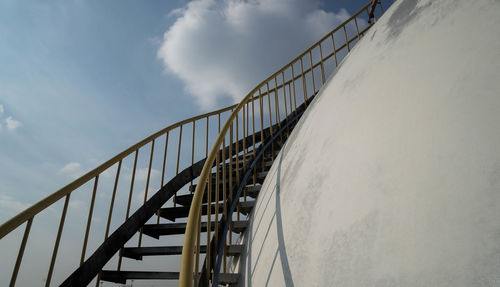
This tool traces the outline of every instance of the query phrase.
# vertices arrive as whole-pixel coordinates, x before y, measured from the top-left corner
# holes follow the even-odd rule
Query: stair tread
[[[123,284],[126,284],[126,280],[128,279],[141,280],[139,279],[150,280],[179,280],[179,272],[173,272],[145,271],[115,271],[103,270],[102,273],[101,280]],[[219,283],[223,285],[228,284],[237,284],[240,278],[240,274],[234,273],[220,273],[219,276]]]
[[[122,252],[123,257],[132,258],[132,259],[141,260],[143,256],[171,255],[178,255],[182,254],[182,246],[158,246],[154,247],[127,247],[123,248],[123,254]],[[228,247],[228,254],[233,256],[234,255],[238,255],[242,253],[244,246],[235,244]],[[200,253],[206,253],[206,245],[200,245]]]
[[[237,284],[239,280],[240,276],[240,274],[236,273],[220,273],[219,276],[219,284],[223,285],[230,284]]]
[[[180,195],[176,195],[176,203],[181,204],[179,205],[189,206],[191,203],[193,196],[193,194],[184,194]],[[249,185],[247,186],[246,186],[246,195],[251,197],[256,198],[260,189],[261,185]],[[223,200],[223,188],[219,189],[219,201]],[[208,192],[206,191],[203,198],[203,203],[207,203],[207,194]],[[216,199],[215,198],[216,191],[212,189],[212,200]],[[245,193],[243,193],[239,197],[244,197]]]
[[[259,181],[262,181],[266,176],[268,172],[266,169],[265,171],[263,171],[257,172],[257,177],[255,178]],[[196,188],[197,184],[194,184],[189,186],[189,190],[190,192],[194,192]],[[216,182],[214,178],[212,181],[212,189],[213,191],[216,187]],[[236,181],[236,176],[233,176],[232,181],[233,185],[236,185],[237,179]],[[223,180],[219,180],[219,189],[222,189]],[[226,188],[229,181],[229,178],[225,178],[227,179],[223,182],[226,183]],[[243,176],[243,174],[240,174],[240,176]],[[228,176],[228,174],[225,175]]]
[[[188,217],[189,213],[190,206],[179,206],[175,207],[161,208],[159,213],[161,217],[173,221],[177,218],[184,218]],[[202,209],[202,215],[207,215],[208,211],[208,206],[207,204],[203,204]],[[211,204],[211,214],[215,214],[216,209],[216,205],[215,204]],[[221,213],[223,209],[223,205],[219,204],[217,213]]]
[[[101,280],[106,281],[117,283],[126,284],[126,279],[135,279],[133,280],[141,279],[152,280],[150,279],[174,280],[179,280],[179,272],[166,272],[144,271],[116,271],[102,270]]]
[[[253,208],[255,204],[255,202],[253,199],[252,201],[240,202],[240,207],[239,209],[241,213],[245,214],[245,215],[250,213]]]
[[[147,224],[142,227],[142,233],[157,239],[163,235],[167,235],[184,234],[186,227],[187,223],[164,223],[160,224]],[[242,232],[247,227],[248,223],[247,221],[233,221],[233,232],[238,233]],[[207,228],[207,222],[201,222],[201,228],[202,232],[206,232]],[[213,231],[215,225],[212,221],[211,230]]]

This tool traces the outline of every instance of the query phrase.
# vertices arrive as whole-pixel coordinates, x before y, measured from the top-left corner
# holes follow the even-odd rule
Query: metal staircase
[[[245,248],[236,238],[246,230],[262,184],[278,153],[314,97],[341,60],[372,25],[367,22],[369,2],[363,8],[308,49],[256,87],[238,104],[178,122],[141,141],[17,215],[0,226],[0,239],[14,235],[25,224],[24,233],[19,232],[19,248],[8,285],[15,286],[18,277],[29,276],[22,268],[33,222],[59,202],[63,202],[58,225],[45,279],[45,285],[76,286],[98,285],[104,282],[125,283],[129,280],[179,280],[179,286],[237,285],[241,274],[230,272],[233,265]],[[81,247],[80,258],[57,257],[68,212],[72,212],[70,197],[83,195],[88,197],[88,208],[81,234],[81,242],[74,242],[73,250]],[[178,266],[162,266],[163,271],[131,271],[128,263],[152,256],[177,257],[182,254],[179,271]],[[134,209],[133,199],[140,181],[138,174],[141,165],[145,166],[144,193],[141,205]],[[160,244],[144,246],[144,237],[158,239],[170,238],[184,234],[184,243]],[[109,209],[97,209],[106,179],[112,188],[107,190],[109,198]],[[63,264],[74,266],[71,273],[54,275],[54,270]],[[103,231],[104,239],[92,235],[95,230]],[[96,222],[97,215],[106,218],[106,224]],[[118,208],[125,214],[123,220],[117,219]],[[158,187],[153,195],[150,191],[155,183]],[[116,268],[109,269],[112,261],[117,263]],[[159,180],[151,174],[159,173]],[[380,3],[380,15],[383,10]]]

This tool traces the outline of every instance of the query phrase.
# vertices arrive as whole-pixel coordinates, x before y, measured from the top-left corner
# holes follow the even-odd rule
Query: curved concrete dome
[[[352,51],[335,75],[331,77],[302,119],[271,169],[259,196],[247,236],[247,249],[238,266],[242,271],[241,285],[250,286],[500,286],[500,1],[496,0],[398,0]]]

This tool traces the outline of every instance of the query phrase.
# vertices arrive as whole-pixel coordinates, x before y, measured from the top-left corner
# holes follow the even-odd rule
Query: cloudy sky
[[[1,0],[0,5],[0,218],[2,222],[143,138],[166,126],[183,119],[237,102],[254,86],[293,58],[364,5],[368,1],[358,0],[319,1],[313,0],[179,0],[158,1],[112,0],[106,1],[84,0]]]
[[[146,136],[172,123],[196,114],[233,103],[242,97],[256,84],[288,61],[363,5],[365,1],[260,0],[134,1],[61,0],[57,1],[28,1],[4,0],[0,3],[0,183],[0,219],[4,219],[28,204],[34,202]]]

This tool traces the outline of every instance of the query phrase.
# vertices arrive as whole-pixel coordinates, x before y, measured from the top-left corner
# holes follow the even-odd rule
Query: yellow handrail
[[[338,52],[347,49],[369,29],[371,25],[359,29],[356,19],[364,11],[368,12],[369,3],[289,63],[262,82],[249,93],[240,103],[186,119],[166,127],[133,145],[82,176],[31,206],[0,225],[0,239],[11,233],[25,223],[25,228],[10,281],[10,286],[14,286],[17,278],[34,218],[53,204],[65,200],[63,208],[45,285],[50,286],[67,212],[72,212],[70,201],[72,193],[84,185],[93,181],[93,186],[83,242],[83,246],[79,263],[81,264],[85,261],[90,228],[94,214],[94,205],[99,182],[99,176],[114,166],[117,166],[107,220],[105,238],[112,232],[110,225],[114,207],[116,191],[119,181],[123,163],[127,158],[134,157],[134,163],[132,171],[125,220],[129,217],[139,150],[150,144],[149,161],[144,199],[146,202],[151,173],[155,143],[161,137],[165,136],[165,149],[163,155],[161,186],[163,186],[166,166],[169,135],[178,129],[177,157],[169,160],[174,162],[176,175],[179,171],[184,126],[192,125],[192,138],[190,150],[191,155],[190,162],[194,163],[195,151],[195,143],[203,145],[207,154],[207,158],[197,185],[189,214],[182,257],[180,281],[181,286],[190,286],[193,270],[193,258],[195,241],[199,248],[201,204],[206,185],[201,183],[211,182],[210,171],[215,163],[224,163],[221,172],[217,168],[217,175],[221,174],[224,180],[228,180],[230,189],[232,185],[232,172],[233,156],[243,153],[242,162],[245,167],[247,150],[256,150],[256,135],[260,136],[261,144],[264,139],[264,115],[269,114],[269,131],[273,134],[273,121],[279,125],[283,115],[286,117],[297,109],[296,93],[295,87],[301,83],[304,95],[304,105],[307,99],[309,81],[312,80],[313,95],[325,81],[325,63],[333,57],[338,66]],[[209,122],[212,117],[218,117],[218,135],[208,154],[209,138]],[[344,28],[345,41],[336,48],[334,33]],[[356,36],[351,38],[347,36],[346,25],[353,22],[356,24]],[[324,55],[321,43],[331,38],[333,51]],[[255,129],[255,106],[260,107],[260,131]],[[215,206],[218,211],[219,189],[219,176],[214,179],[217,189],[215,200]],[[206,120],[206,134],[195,132],[197,127],[204,127],[204,122],[200,126],[197,122]],[[321,73],[321,83],[315,83],[315,74],[320,67]],[[319,60],[313,60],[313,50],[319,47]],[[232,194],[226,199],[226,186],[223,182],[223,200],[231,200]],[[226,115],[231,113],[221,129],[221,115]],[[253,147],[248,146],[244,139],[251,136],[253,143]],[[280,114],[282,103],[277,95],[282,91],[284,107]],[[236,144],[233,148],[233,131],[235,126]],[[121,268],[121,255],[120,253],[117,269]],[[238,134],[240,123],[243,128],[242,135]],[[292,109],[292,85],[293,87],[293,101],[296,109]],[[241,136],[243,145],[242,151],[238,140]],[[220,156],[221,146],[226,148],[227,138],[229,138],[227,150],[223,148]],[[140,231],[138,244],[141,245],[142,230]],[[250,136],[250,117],[253,131]],[[291,69],[291,77],[284,76]],[[239,166],[239,159],[237,155],[235,164]],[[172,201],[175,207],[177,193]],[[294,72],[294,65],[300,65],[295,68],[301,71]],[[238,169],[236,169],[236,183],[238,180]],[[229,165],[225,165],[226,159],[230,160]],[[264,111],[264,105],[268,105],[268,110]],[[216,219],[214,223],[216,229],[218,224]],[[274,104],[270,99],[274,95]],[[209,217],[212,209],[208,208]],[[207,241],[210,242],[208,230]],[[267,103],[263,102],[267,95]],[[207,255],[211,252],[207,248]]]
[[[237,104],[230,106],[207,113],[189,118],[171,125],[157,132],[133,145],[87,173],[31,206],[4,223],[0,227],[0,239],[1,239],[22,224],[65,196],[89,181],[138,149],[151,142],[155,139],[178,127],[210,116],[219,114],[233,109]]]
[[[97,187],[100,175],[114,165],[118,164],[118,167],[114,183],[113,194],[106,227],[106,237],[109,232],[110,224],[114,206],[113,205],[122,161],[130,155],[135,153],[135,157],[134,166],[127,209],[127,219],[129,213],[137,161],[137,156],[140,149],[151,142],[152,146],[150,157],[150,163],[148,171],[148,182],[150,177],[154,144],[155,140],[162,136],[166,135],[167,141],[165,145],[165,150],[163,166],[162,183],[163,184],[168,137],[169,132],[182,127],[188,124],[193,124],[194,131],[196,121],[206,119],[208,129],[208,119],[213,116],[218,116],[220,120],[221,114],[229,112],[237,106],[235,104],[227,107],[192,117],[173,124],[155,133],[133,145],[82,176],[31,206],[0,225],[0,239],[11,233],[24,223],[27,222],[25,230],[11,277],[9,286],[14,286],[17,278],[27,241],[31,231],[31,226],[35,216],[63,198],[65,198],[64,207],[58,229],[46,282],[46,286],[50,285],[62,233],[66,217],[66,213],[69,212],[69,200],[71,193],[86,183],[94,180],[94,184],[87,222],[80,263],[84,261],[86,252],[90,226],[92,221],[94,205],[96,198]],[[182,132],[179,136],[179,149],[177,155],[177,167],[179,166],[180,156],[180,145],[182,138]],[[192,141],[193,147],[191,148],[192,162],[194,158],[194,136]],[[206,138],[202,141],[208,145],[208,135],[209,131],[207,129]],[[121,255],[118,263],[121,264]]]
[[[228,136],[232,141],[233,135],[233,127],[236,123],[236,131],[238,131],[238,119],[243,108],[243,126],[245,126],[245,106],[252,102],[252,106],[256,99],[262,100],[264,95],[268,95],[269,116],[272,123],[271,99],[271,92],[275,96],[276,122],[279,126],[280,117],[279,111],[280,103],[278,97],[278,90],[283,90],[285,112],[287,108],[286,87],[288,85],[290,101],[290,112],[285,114],[286,117],[294,112],[291,107],[291,83],[293,87],[293,94],[295,98],[295,81],[301,79],[305,98],[306,88],[305,74],[310,73],[312,79],[313,93],[317,92],[314,79],[314,68],[321,66],[322,85],[325,81],[324,62],[333,56],[335,60],[335,66],[338,66],[337,59],[337,53],[345,48],[350,52],[350,45],[353,41],[357,40],[374,24],[370,24],[360,31],[356,18],[363,12],[368,12],[371,3],[368,3],[357,12],[302,53],[258,85],[237,105],[224,125],[213,145],[202,170],[192,201],[186,228],[182,253],[180,271],[179,286],[192,286],[193,281],[193,274],[194,256],[199,256],[199,251],[195,249],[195,245],[199,245],[201,217],[201,210],[207,181],[212,180],[210,176],[217,156],[217,163],[219,163],[218,155],[220,150],[225,147],[225,140]],[[345,32],[345,44],[335,48],[334,33],[341,29]],[[321,44],[331,37],[333,52],[323,57]],[[356,30],[356,36],[350,39],[347,35],[347,24],[354,22]],[[312,51],[319,46],[320,61],[313,63],[312,56]],[[240,155],[237,150],[233,155],[230,150],[228,157],[230,161],[229,167],[232,166],[232,156],[234,155],[237,162]],[[310,62],[309,68],[303,70],[303,60],[304,56],[309,56]],[[301,71],[297,77],[294,72],[294,65],[300,63]],[[285,81],[284,73],[291,69],[291,79]],[[210,230],[207,230],[207,250],[209,250]],[[194,277],[195,285],[199,274],[196,270]],[[274,87],[269,91],[269,85],[274,80]],[[281,75],[281,85],[277,81],[277,77]],[[261,121],[264,116],[261,103]],[[223,156],[222,162],[224,167],[226,158]],[[206,218],[211,222],[210,214]],[[198,270],[198,259],[195,266]],[[216,241],[217,229],[214,234]],[[210,260],[206,260],[207,264],[210,264]],[[266,89],[262,94],[262,88]],[[219,191],[215,191],[216,197]],[[219,176],[215,177],[218,181]],[[212,203],[207,202],[208,206]],[[214,223],[217,224],[217,218]],[[224,189],[224,197],[226,192]]]

